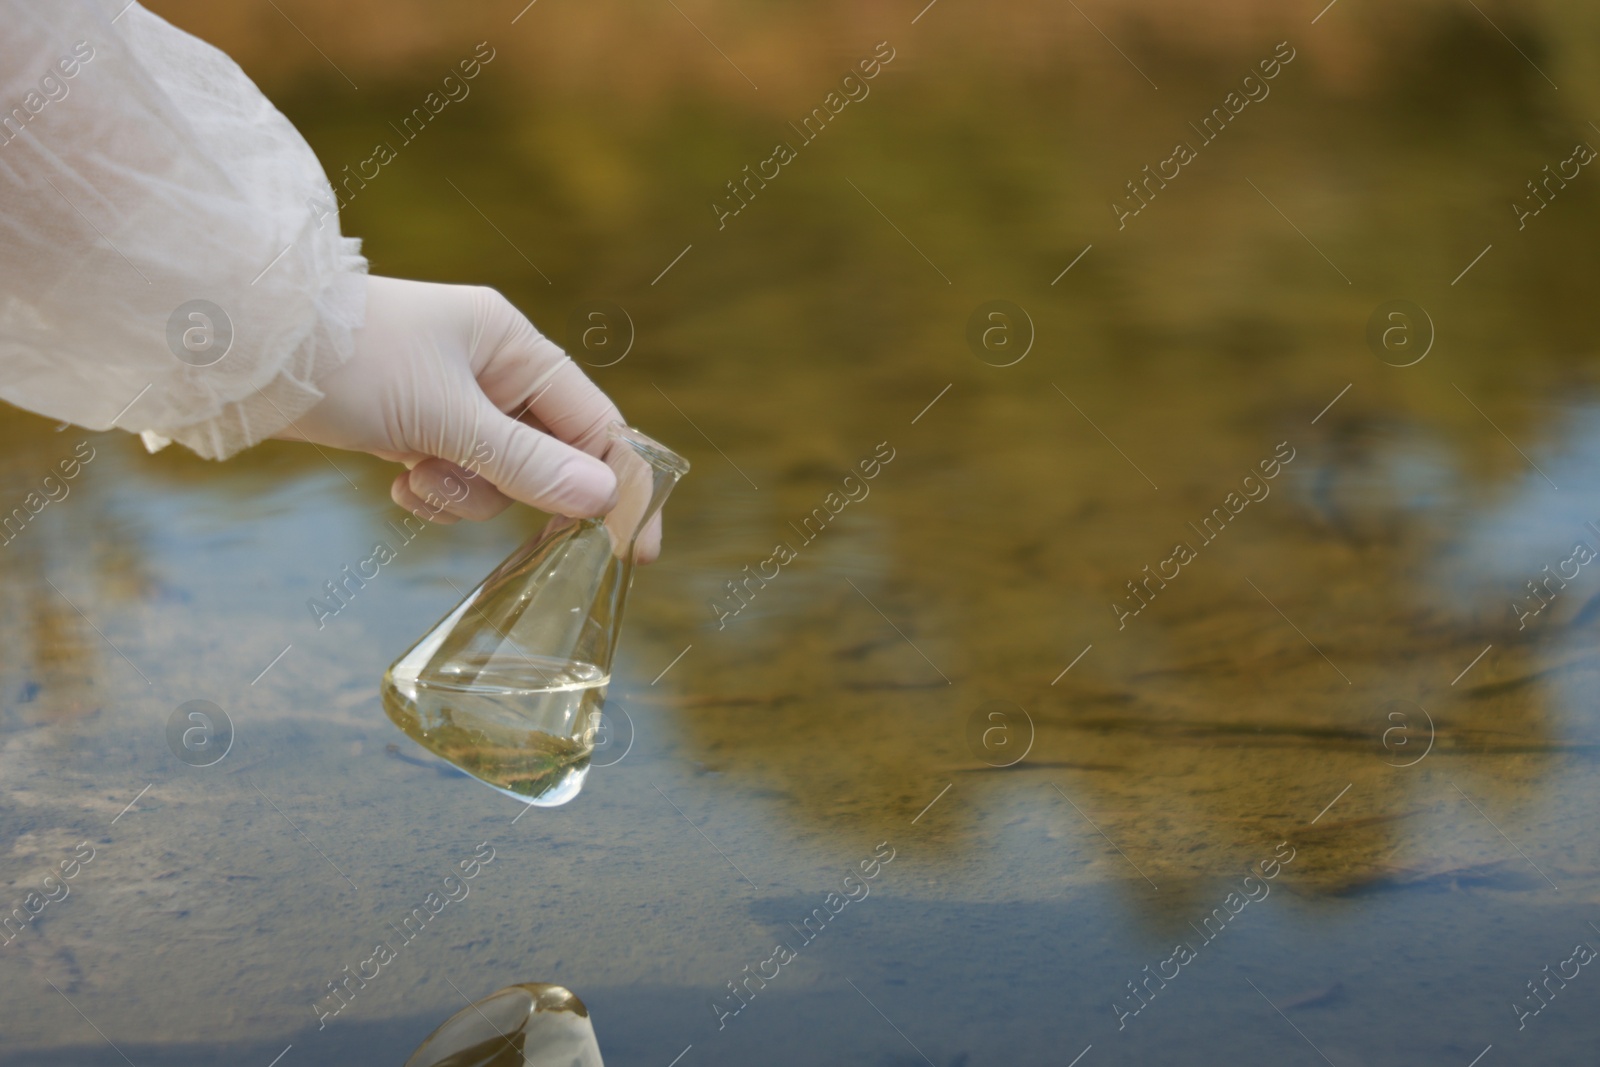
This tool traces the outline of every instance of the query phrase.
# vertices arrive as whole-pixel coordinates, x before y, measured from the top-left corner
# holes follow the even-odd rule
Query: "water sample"
[[[689,467],[687,461],[634,429],[613,425],[604,459],[618,477],[618,504],[602,519],[558,518],[517,550],[387,671],[381,688],[387,715],[413,740],[476,778],[516,798],[539,806],[557,806],[576,797],[587,774],[627,595],[633,579],[636,539]]]

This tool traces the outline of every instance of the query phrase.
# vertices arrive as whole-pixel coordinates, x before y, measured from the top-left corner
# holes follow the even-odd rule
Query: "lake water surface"
[[[8,411],[0,422],[0,511],[19,505],[65,457],[90,455],[70,487],[0,549],[0,894],[15,908],[67,861],[70,889],[0,950],[0,1064],[399,1064],[434,1026],[473,999],[518,981],[566,984],[588,1003],[608,1064],[1406,1064],[1592,1063],[1600,983],[1575,945],[1600,945],[1600,715],[1600,379],[1595,360],[1598,182],[1574,146],[1600,144],[1594,16],[1439,3],[1377,13],[1359,4],[1226,5],[1210,16],[1103,4],[993,12],[948,1],[853,9],[574,13],[555,6],[483,5],[390,48],[351,16],[286,4],[327,64],[266,5],[237,26],[178,3],[160,9],[236,52],[336,173],[391,141],[396,157],[352,195],[343,216],[380,273],[495,284],[583,360],[632,421],[694,462],[668,509],[664,558],[638,575],[610,696],[615,742],[573,804],[528,811],[425,754],[385,719],[376,688],[385,667],[544,520],[528,511],[421,533],[331,618],[306,605],[390,532],[389,464],[273,442],[220,465]],[[211,767],[181,763],[167,737],[175,708],[210,700],[232,720],[231,750]],[[397,125],[486,37],[496,58],[411,141]],[[793,127],[886,39],[894,55],[810,142]],[[395,958],[343,1002],[324,998],[382,942]],[[765,183],[726,187],[776,157],[775,141],[795,154]]]

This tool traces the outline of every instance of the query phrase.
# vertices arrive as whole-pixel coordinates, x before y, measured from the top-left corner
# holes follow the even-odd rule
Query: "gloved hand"
[[[563,352],[496,291],[483,287],[449,285],[372,276],[368,279],[366,324],[356,335],[356,351],[341,368],[317,382],[326,397],[276,436],[366,452],[407,465],[392,485],[391,496],[400,506],[427,516],[443,503],[433,522],[493,518],[515,500],[555,514],[583,518],[604,515],[615,502],[616,477],[601,459],[610,422],[623,420],[617,408]],[[640,537],[636,558],[646,563],[659,553],[659,515]]]

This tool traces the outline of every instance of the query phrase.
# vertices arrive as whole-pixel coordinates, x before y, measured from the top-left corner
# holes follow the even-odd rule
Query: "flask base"
[[[609,678],[594,665],[551,661],[527,665],[509,676],[506,671],[462,670],[443,677],[422,678],[403,661],[389,671],[382,687],[383,706],[390,719],[416,743],[505,795],[539,806],[559,806],[577,796],[589,769],[593,732]]]

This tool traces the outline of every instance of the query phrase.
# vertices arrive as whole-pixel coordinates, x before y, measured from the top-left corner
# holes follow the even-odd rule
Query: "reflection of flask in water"
[[[406,1062],[405,1067],[604,1067],[587,1006],[575,994],[561,986],[544,983],[528,983],[506,987],[464,1008],[436,1029]]]
[[[587,772],[633,568],[635,541],[689,466],[685,460],[632,428],[614,425],[604,459],[618,477],[618,503],[604,519],[557,519],[515,552],[424,637],[388,669],[381,689],[389,718],[418,743],[495,788],[542,807],[563,804],[577,795]]]

